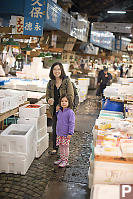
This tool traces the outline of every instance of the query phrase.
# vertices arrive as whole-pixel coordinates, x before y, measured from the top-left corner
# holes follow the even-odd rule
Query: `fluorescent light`
[[[125,11],[107,11],[107,13],[112,14],[125,14],[127,12]]]

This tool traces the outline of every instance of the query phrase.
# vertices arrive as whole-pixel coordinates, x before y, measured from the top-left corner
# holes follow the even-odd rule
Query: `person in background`
[[[4,72],[2,60],[0,58],[0,77],[5,77],[5,72]]]
[[[62,95],[60,101],[60,109],[57,113],[57,121],[56,130],[57,138],[56,143],[58,147],[59,145],[60,153],[60,159],[59,159],[53,163],[58,166],[60,167],[64,167],[70,165],[68,164],[69,150],[69,145],[72,134],[73,136],[75,125],[75,114],[73,110],[71,109],[72,107],[71,101],[69,97],[66,95]]]
[[[113,79],[113,83],[116,83],[117,81],[118,73],[117,68],[118,67],[114,65],[113,68],[113,75],[112,73]]]
[[[51,80],[50,79],[47,85],[46,92],[46,99],[49,105],[50,105],[50,110],[49,108],[52,117],[52,121],[53,135],[53,149],[51,153],[52,154],[56,154],[57,150],[56,143],[56,120],[57,122],[56,110],[59,110],[60,106],[59,105],[59,100],[61,95],[66,94],[70,97],[71,102],[73,102],[74,98],[74,95],[73,86],[70,80],[66,75],[62,64],[58,62],[55,62],[51,67],[49,76]]]
[[[80,62],[80,67],[83,71],[84,70],[85,64],[84,59],[83,61],[83,57]]]
[[[124,69],[124,65],[123,63],[120,67],[120,77],[123,77],[124,73],[123,67]]]
[[[132,78],[133,76],[132,72],[133,74],[132,69],[132,65],[129,65],[129,68],[127,69],[125,74],[127,78]]]
[[[103,69],[99,71],[97,79],[97,85],[98,83],[99,81],[100,83],[101,76],[104,72],[104,70],[106,67],[107,66],[103,66]]]
[[[98,86],[96,94],[98,96],[102,96],[102,99],[104,97],[103,94],[103,90],[107,87],[105,86],[109,86],[111,82],[112,78],[112,75],[109,73],[107,68],[104,68],[104,69],[99,78],[98,79],[97,84]]]

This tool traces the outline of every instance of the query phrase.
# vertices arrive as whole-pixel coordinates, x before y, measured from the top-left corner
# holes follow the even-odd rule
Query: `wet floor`
[[[49,151],[51,150],[52,142],[51,143],[52,138],[52,134],[50,132],[50,145],[49,149],[45,152],[43,154],[40,158],[34,160],[31,166],[25,176],[10,174],[0,174],[0,199],[16,199],[14,198],[23,199],[89,199],[90,191],[88,187],[88,178],[89,158],[91,151],[90,144],[92,140],[92,135],[91,131],[94,125],[95,121],[98,116],[99,112],[99,104],[95,97],[96,96],[88,96],[88,99],[80,105],[77,111],[76,116],[76,121],[75,132],[71,139],[70,148],[70,156],[69,160],[70,166],[69,168],[59,168],[53,165],[53,163],[56,159],[58,155],[50,155]]]

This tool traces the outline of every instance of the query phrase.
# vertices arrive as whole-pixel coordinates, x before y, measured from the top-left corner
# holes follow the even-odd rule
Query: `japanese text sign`
[[[25,35],[42,36],[43,32],[43,28],[44,18],[46,14],[47,5],[47,1],[45,0],[27,0],[25,1],[24,18],[24,35]]]

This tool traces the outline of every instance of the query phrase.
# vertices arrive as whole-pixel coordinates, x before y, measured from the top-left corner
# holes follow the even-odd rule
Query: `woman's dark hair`
[[[59,104],[61,107],[61,102],[62,98],[66,97],[68,101],[68,107],[71,108],[72,108],[72,104],[71,100],[69,96],[65,94],[64,94],[60,97]]]
[[[49,76],[51,79],[55,79],[55,76],[53,74],[53,70],[56,65],[60,65],[59,66],[61,70],[61,74],[60,78],[63,79],[64,79],[65,75],[66,76],[62,63],[58,62],[55,62],[51,67]]]

